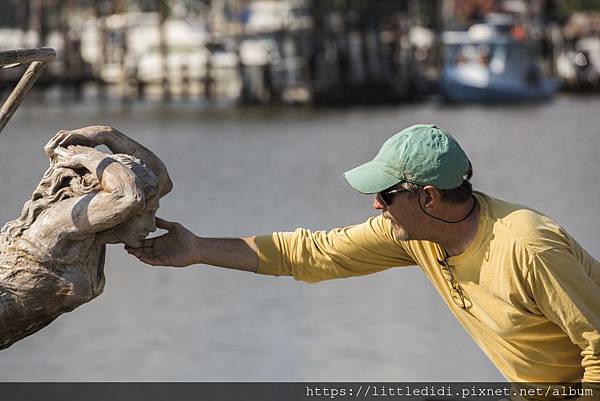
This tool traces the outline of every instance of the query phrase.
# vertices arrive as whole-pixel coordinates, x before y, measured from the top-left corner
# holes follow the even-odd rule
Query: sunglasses
[[[377,193],[377,198],[380,203],[387,207],[388,206],[393,202],[394,197],[398,194],[402,192],[408,192],[408,190],[403,188],[398,189],[386,190]]]
[[[453,275],[452,270],[445,259],[443,260],[438,260],[441,268],[442,273],[444,277],[449,284],[451,297],[454,303],[459,307],[467,311],[472,305],[469,298]]]

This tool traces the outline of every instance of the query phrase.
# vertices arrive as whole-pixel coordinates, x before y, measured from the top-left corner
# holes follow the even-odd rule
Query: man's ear
[[[427,209],[434,210],[440,206],[441,200],[441,194],[437,188],[431,185],[426,185],[421,191],[422,194],[421,197],[422,206]]]

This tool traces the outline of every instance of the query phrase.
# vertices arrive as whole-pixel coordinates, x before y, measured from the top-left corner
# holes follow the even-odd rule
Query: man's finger
[[[137,257],[143,256],[146,257],[157,257],[157,253],[151,248],[129,248],[131,249],[127,249],[127,252]]]
[[[139,246],[135,248],[129,247],[130,246],[125,246],[126,251],[127,250],[132,249],[148,248],[152,248],[154,245],[154,241],[163,236],[158,236],[160,237],[155,237],[142,240]]]
[[[156,226],[159,228],[170,230],[174,229],[176,227],[177,223],[175,222],[168,221],[158,217],[155,218],[156,222]]]
[[[152,260],[157,264],[161,258],[162,254],[154,252],[154,251],[148,248],[126,248],[128,253],[145,262],[148,260]]]
[[[155,245],[155,241],[159,240],[163,237],[170,235],[168,234],[163,234],[163,235],[156,237],[149,238],[145,239],[140,242],[139,246],[134,247],[128,246],[130,245],[125,245],[125,248],[127,251],[132,250],[146,248],[153,248]]]

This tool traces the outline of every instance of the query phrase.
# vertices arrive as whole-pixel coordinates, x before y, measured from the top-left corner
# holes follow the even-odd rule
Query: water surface
[[[238,236],[304,228],[326,229],[360,222],[377,213],[371,209],[372,198],[354,193],[342,177],[343,172],[373,157],[383,142],[392,134],[411,124],[433,122],[453,133],[470,156],[474,166],[474,187],[498,197],[529,205],[557,219],[596,259],[600,257],[599,231],[600,97],[561,97],[550,104],[509,106],[441,106],[436,102],[388,107],[314,110],[301,108],[267,109],[207,109],[188,104],[100,105],[93,103],[62,106],[30,102],[20,109],[0,137],[0,169],[2,181],[0,219],[2,223],[17,216],[48,164],[41,148],[56,130],[95,124],[112,124],[156,152],[165,161],[175,184],[174,192],[164,198],[158,215],[182,222],[199,235]],[[334,380],[393,381],[502,380],[502,376],[460,327],[417,267],[393,269],[375,275],[308,285],[289,278],[275,278],[201,266],[184,269],[147,267],[129,256],[117,245],[108,249],[106,265],[107,284],[103,296],[54,321],[49,327],[0,353],[0,380],[96,380],[289,381]]]

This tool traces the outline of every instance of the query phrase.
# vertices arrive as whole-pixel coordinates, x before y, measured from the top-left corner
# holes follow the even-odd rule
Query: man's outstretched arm
[[[176,266],[181,267],[196,264],[206,264],[276,276],[292,276],[297,280],[312,282],[374,273],[395,266],[405,266],[415,264],[401,243],[395,239],[391,225],[387,220],[380,216],[357,225],[327,231],[314,231],[299,229],[293,232],[277,232],[270,235],[242,238],[204,238],[198,237],[178,223],[172,223],[157,218],[157,227],[169,230],[168,234],[152,239],[145,240],[142,246],[136,249],[126,247],[127,251],[150,265]]]
[[[139,248],[124,247],[128,252],[147,264],[163,266],[184,267],[195,264],[204,264],[252,272],[256,272],[258,268],[258,250],[253,237],[241,238],[205,238],[199,237],[178,223],[167,221],[156,217],[156,226],[169,232],[159,237],[146,239]]]

